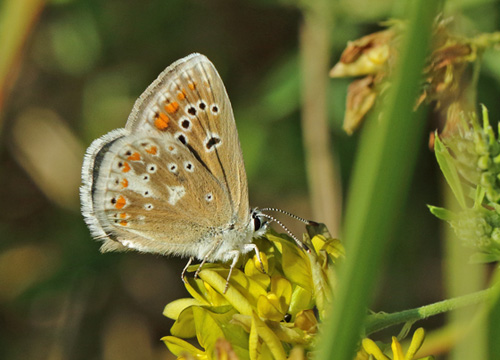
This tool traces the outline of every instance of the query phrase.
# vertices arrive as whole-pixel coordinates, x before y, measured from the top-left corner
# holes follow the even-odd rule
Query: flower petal
[[[425,331],[422,327],[420,328],[419,328],[414,332],[410,346],[406,353],[405,360],[412,360],[414,357],[416,353],[420,348],[424,341],[425,337]]]
[[[194,358],[202,360],[208,359],[208,358],[205,352],[195,347],[186,341],[173,336],[166,336],[160,339],[165,343],[168,348],[170,352],[177,356],[183,356],[183,354],[187,353],[193,356]]]
[[[178,299],[173,301],[165,306],[163,313],[163,315],[173,320],[177,320],[181,312],[190,306],[195,305],[206,305],[206,303],[200,301],[192,298],[184,298]]]
[[[267,345],[273,356],[277,360],[286,359],[286,355],[283,347],[279,339],[273,331],[259,318],[254,311],[252,319],[252,329],[256,331],[260,339]]]
[[[362,340],[362,345],[364,349],[369,355],[373,355],[374,356],[376,360],[391,360],[387,356],[383,354],[383,353],[373,340],[369,339],[370,338],[366,338]]]

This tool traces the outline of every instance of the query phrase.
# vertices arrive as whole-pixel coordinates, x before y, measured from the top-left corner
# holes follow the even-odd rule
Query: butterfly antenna
[[[288,234],[296,243],[299,247],[308,252],[310,252],[310,250],[306,244],[305,244],[296,237],[282,222],[270,215],[262,213],[258,215],[261,216],[271,220],[273,222],[275,222],[283,228]],[[265,209],[260,209],[263,210]]]
[[[284,210],[276,208],[263,208],[259,210],[262,211],[272,211],[281,213],[286,215],[297,220],[302,222],[307,225],[317,225],[317,223],[313,221],[309,220],[307,220],[294,214],[288,212]]]

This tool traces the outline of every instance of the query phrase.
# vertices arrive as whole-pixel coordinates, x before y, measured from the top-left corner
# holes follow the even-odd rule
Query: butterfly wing
[[[114,131],[92,144],[86,159],[84,169],[93,172],[93,181],[82,186],[82,196],[85,217],[94,236],[105,240],[103,250],[118,250],[123,246],[141,251],[166,254],[170,253],[199,257],[200,249],[196,244],[209,246],[218,231],[228,223],[232,216],[228,193],[185,147],[168,133],[155,136],[141,133],[131,134],[124,129]]]
[[[131,248],[146,252],[167,253],[200,257],[210,249],[215,239],[225,231],[233,229],[242,232],[241,236],[231,235],[230,240],[246,241],[249,221],[249,212],[246,177],[232,110],[222,82],[211,62],[202,55],[193,54],[171,65],[148,88],[137,101],[124,129],[115,130],[94,142],[87,151],[82,172],[83,184],[81,191],[83,214],[94,236],[104,240],[103,251]]]
[[[183,144],[212,175],[219,181],[220,185],[228,191],[235,222],[246,224],[249,220],[248,188],[242,155],[232,108],[222,80],[214,66],[205,56],[196,53],[179,60],[170,66],[150,85],[136,102],[125,127],[132,132],[146,130],[156,133],[170,133]]]

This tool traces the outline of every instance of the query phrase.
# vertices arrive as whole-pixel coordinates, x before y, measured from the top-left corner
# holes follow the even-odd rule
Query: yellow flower
[[[423,343],[425,336],[425,332],[423,328],[418,328],[414,333],[411,343],[405,355],[400,344],[396,337],[392,337],[392,341],[391,348],[393,356],[392,360],[416,360],[415,356],[417,352],[420,348]],[[362,347],[364,351],[369,355],[373,356],[376,360],[391,360],[391,357],[386,356],[377,344],[372,340],[368,338],[364,338],[362,342]],[[426,359],[429,360],[434,358],[430,356],[428,357],[418,358],[422,360]],[[358,358],[362,358],[360,355]]]
[[[330,278],[333,273],[331,266],[337,258],[343,255],[343,249],[338,240],[331,239],[324,228],[320,227],[312,235],[312,240],[306,235],[305,240],[313,251],[309,255],[296,246],[290,238],[270,232],[266,235],[267,240],[256,240],[260,250],[264,249],[260,254],[262,264],[255,256],[244,262],[243,271],[238,268],[234,268],[226,293],[224,290],[229,269],[227,265],[215,264],[206,264],[200,272],[198,280],[187,276],[185,286],[192,298],[175,300],[165,307],[164,315],[175,320],[170,336],[162,338],[171,352],[180,358],[209,359],[268,359],[305,358],[311,349],[318,325],[317,313],[321,317],[327,301],[331,296]],[[184,339],[196,338],[200,347],[193,346]],[[194,272],[198,266],[191,266],[187,271]]]

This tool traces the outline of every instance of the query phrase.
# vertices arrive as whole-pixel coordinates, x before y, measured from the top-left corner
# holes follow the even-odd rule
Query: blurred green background
[[[340,219],[316,212],[311,205],[303,127],[309,124],[301,120],[304,95],[304,60],[308,51],[304,17],[316,1],[233,0],[109,1],[86,0],[23,1],[3,0],[0,4],[0,359],[164,359],[172,357],[159,339],[167,334],[172,323],[161,315],[165,304],[186,294],[179,276],[186,260],[133,253],[100,255],[98,242],[92,240],[79,212],[78,190],[83,152],[93,139],[123,125],[135,100],[166,66],[192,52],[201,52],[213,61],[225,83],[233,105],[248,174],[251,205],[278,207],[332,226],[334,234]],[[440,300],[447,291],[444,278],[447,269],[441,238],[443,227],[427,210],[426,204],[442,205],[442,178],[425,139],[419,149],[419,162],[407,203],[381,272],[373,310],[396,311]],[[339,0],[330,4],[331,15],[322,47],[331,68],[349,41],[380,29],[379,22],[398,14],[399,1]],[[338,212],[346,192],[358,135],[347,136],[342,130],[345,95],[350,80],[329,80],[325,68],[326,96],[330,153],[342,188],[336,195]],[[498,30],[500,9],[498,2],[469,0],[449,3],[447,16],[456,16],[467,35]],[[499,86],[500,56],[493,51],[486,54],[479,85],[479,100],[487,105],[492,120],[500,118]],[[298,235],[303,226],[287,219],[286,223]],[[441,325],[444,317],[427,321],[426,328]],[[430,120],[428,132],[434,128]]]

